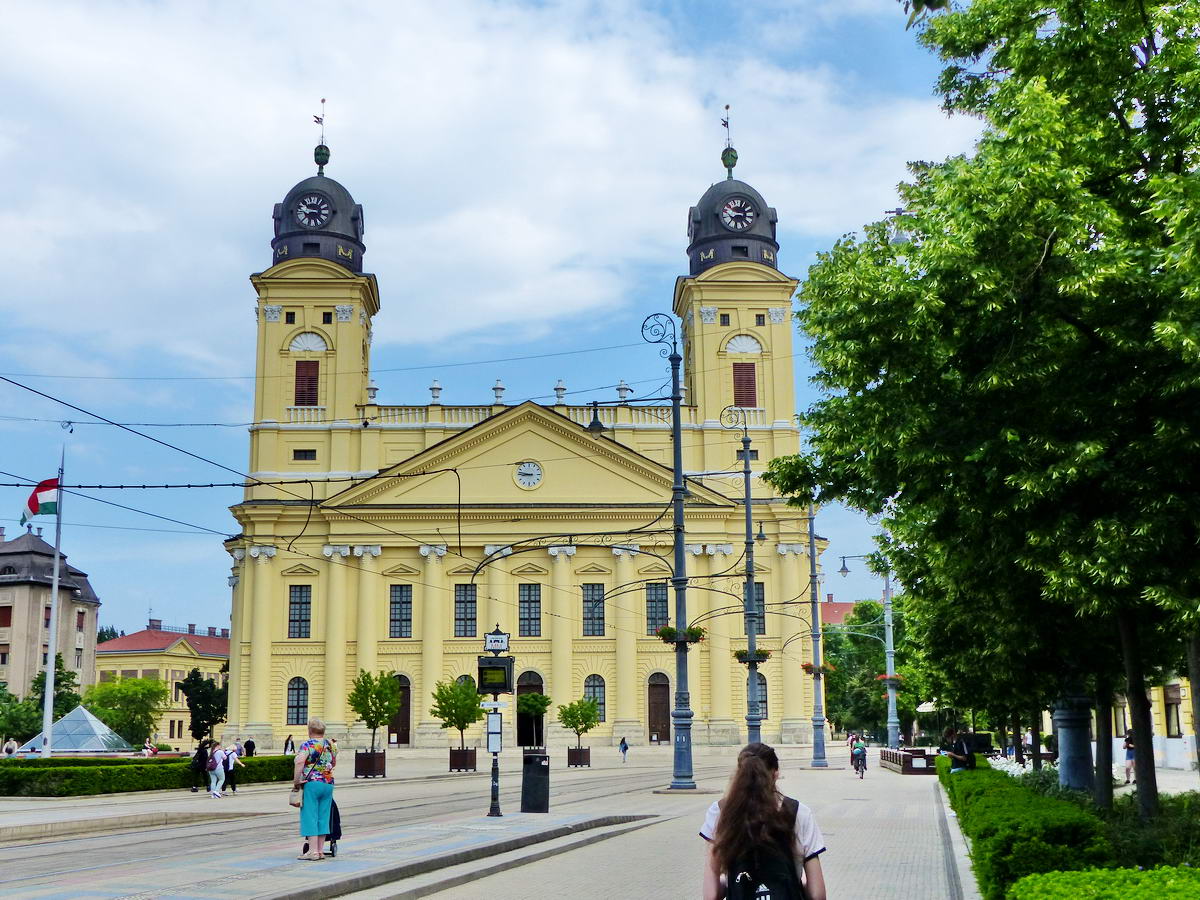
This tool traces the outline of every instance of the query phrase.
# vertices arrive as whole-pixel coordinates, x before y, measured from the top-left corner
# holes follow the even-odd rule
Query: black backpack
[[[797,874],[795,858],[790,847],[765,847],[757,849],[751,856],[739,859],[727,874],[727,900],[805,900],[806,894]],[[791,821],[795,820],[799,802],[790,798],[784,798],[784,807]]]

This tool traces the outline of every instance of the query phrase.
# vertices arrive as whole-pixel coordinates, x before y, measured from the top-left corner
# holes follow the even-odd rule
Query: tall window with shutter
[[[757,399],[755,369],[755,363],[744,363],[738,362],[732,364],[733,370],[734,406],[750,408],[757,407]]]
[[[295,379],[295,406],[318,406],[318,388],[319,360],[301,360],[296,362]]]

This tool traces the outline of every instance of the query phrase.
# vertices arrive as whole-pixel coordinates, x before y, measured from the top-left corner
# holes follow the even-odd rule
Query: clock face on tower
[[[755,221],[757,214],[753,204],[747,199],[740,197],[731,197],[722,207],[719,215],[721,221],[724,226],[734,231],[743,231],[749,228]]]
[[[330,220],[332,213],[331,203],[326,197],[318,193],[310,193],[299,198],[295,205],[295,218],[303,226],[310,228],[316,228],[325,224]]]
[[[542,468],[538,463],[531,461],[524,461],[516,465],[514,472],[514,478],[517,484],[522,488],[531,489],[537,487],[542,480],[543,474]]]

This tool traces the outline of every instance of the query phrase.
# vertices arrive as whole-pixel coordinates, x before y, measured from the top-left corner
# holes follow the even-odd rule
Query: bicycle
[[[866,751],[852,751],[852,765],[854,770],[858,775],[860,779],[864,779],[866,768]]]

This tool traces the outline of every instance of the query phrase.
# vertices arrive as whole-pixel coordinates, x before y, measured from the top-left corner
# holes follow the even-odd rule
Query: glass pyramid
[[[122,738],[86,709],[79,706],[55,722],[51,727],[52,752],[86,753],[91,752],[109,753],[114,752],[130,752],[134,749]],[[18,752],[40,752],[42,745],[42,732],[19,748]]]

